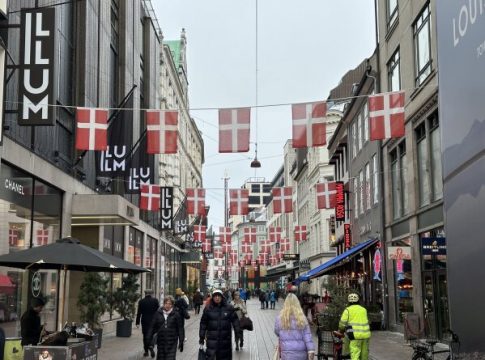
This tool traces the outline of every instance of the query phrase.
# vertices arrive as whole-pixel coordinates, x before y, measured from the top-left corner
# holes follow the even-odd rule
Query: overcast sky
[[[291,105],[252,108],[251,119],[251,148],[249,153],[218,154],[218,117],[217,108],[241,107],[308,102],[326,99],[331,89],[337,86],[342,76],[349,70],[354,68],[373,53],[375,47],[374,0],[151,0],[166,41],[180,39],[181,28],[186,28],[190,109],[211,108],[215,110],[190,110],[203,136],[205,152],[205,163],[203,167],[203,183],[207,189],[206,202],[210,205],[209,224],[215,226],[216,232],[224,224],[223,199],[223,179],[226,169],[230,179],[228,188],[238,188],[250,177],[263,177],[270,182],[283,163],[283,147],[286,141],[291,138]],[[258,96],[256,96],[256,1],[258,5],[258,76]],[[254,155],[254,143],[257,139],[258,154],[262,167],[256,170],[249,167]]]

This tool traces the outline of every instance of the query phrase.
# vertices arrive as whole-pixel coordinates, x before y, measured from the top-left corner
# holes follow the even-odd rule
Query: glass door
[[[449,328],[449,312],[448,303],[447,280],[446,271],[442,269],[436,269],[438,270],[426,271],[423,278],[424,282],[424,290],[423,288],[424,299],[423,303],[426,329],[428,336],[434,338],[442,339],[444,334]]]

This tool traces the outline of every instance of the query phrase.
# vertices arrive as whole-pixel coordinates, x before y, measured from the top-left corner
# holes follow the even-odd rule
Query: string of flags
[[[370,140],[380,140],[404,136],[404,113],[405,91],[368,95],[369,121]],[[326,124],[327,102],[292,104],[292,143],[294,148],[316,147],[326,145]],[[147,125],[147,146],[146,150],[148,154],[177,154],[178,124],[178,111],[149,109],[144,112]],[[249,151],[251,113],[250,108],[219,109],[219,153],[237,153]],[[108,146],[108,109],[79,107],[76,110],[76,150],[83,150],[106,151]]]

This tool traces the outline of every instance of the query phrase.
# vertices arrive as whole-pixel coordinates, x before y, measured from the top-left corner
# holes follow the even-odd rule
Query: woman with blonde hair
[[[298,298],[290,292],[287,296],[281,311],[275,322],[275,333],[279,338],[279,347],[282,360],[302,360],[313,359],[315,352],[315,346],[313,342],[310,328],[307,320],[302,310]]]

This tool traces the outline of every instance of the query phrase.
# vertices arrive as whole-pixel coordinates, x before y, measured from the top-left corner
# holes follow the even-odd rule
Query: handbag
[[[206,360],[208,359],[208,355],[207,354],[203,347],[200,347],[199,349],[198,356],[198,360]]]
[[[240,329],[243,330],[253,331],[253,323],[251,319],[249,317],[243,316],[239,321],[240,325]]]

